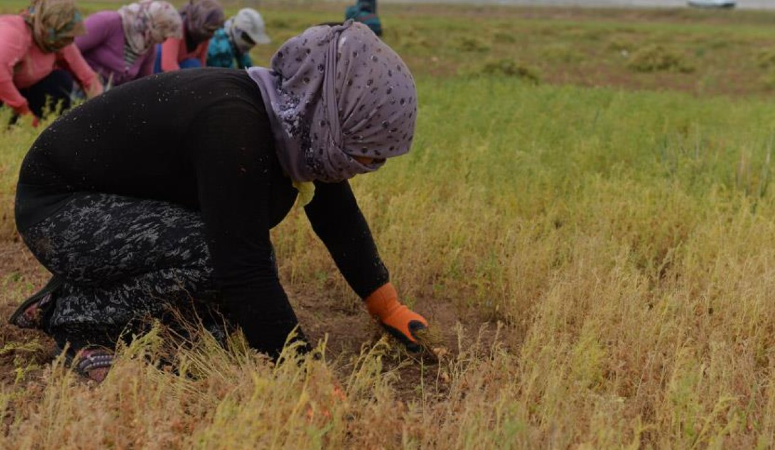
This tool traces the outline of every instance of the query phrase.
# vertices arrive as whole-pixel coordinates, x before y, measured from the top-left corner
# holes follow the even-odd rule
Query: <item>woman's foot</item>
[[[8,322],[21,328],[28,328],[41,329],[44,318],[47,312],[54,306],[53,295],[58,288],[62,285],[64,280],[60,277],[54,276],[50,280],[42,289],[23,302],[11,316]]]
[[[99,383],[105,379],[113,363],[114,357],[113,352],[107,349],[99,347],[92,347],[81,350],[77,353],[72,367],[80,374],[85,377]]]
[[[90,345],[78,350],[68,346],[66,351],[59,347],[59,353],[65,352],[65,363],[80,375],[86,378],[100,383],[105,379],[114,361],[114,352],[104,347]]]

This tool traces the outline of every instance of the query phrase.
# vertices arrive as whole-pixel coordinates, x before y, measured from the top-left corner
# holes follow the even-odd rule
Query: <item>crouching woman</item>
[[[101,94],[103,89],[97,75],[86,62],[73,42],[75,37],[84,33],[82,17],[73,0],[33,0],[28,8],[18,15],[0,15],[0,106],[7,105],[18,115],[31,115],[35,125],[48,107],[66,109],[71,106],[71,96],[75,87],[74,76],[89,98]]]
[[[416,331],[428,326],[426,320],[400,303],[347,179],[379,169],[388,159],[410,151],[417,110],[415,84],[405,63],[364,25],[350,22],[343,25],[314,27],[285,43],[272,59],[272,69],[253,68],[248,71],[211,68],[156,75],[123,85],[87,102],[52,124],[35,142],[22,164],[16,199],[16,223],[26,245],[54,277],[47,286],[23,304],[10,319],[17,326],[41,328],[63,346],[67,343],[76,366],[83,374],[97,380],[104,378],[112,360],[111,351],[120,334],[141,317],[163,317],[166,311],[200,298],[213,298],[221,314],[242,330],[251,348],[277,356],[298,322],[277,275],[269,231],[287,215],[300,191],[313,194],[304,211],[351,288],[365,300],[369,312],[411,349],[417,349]]]

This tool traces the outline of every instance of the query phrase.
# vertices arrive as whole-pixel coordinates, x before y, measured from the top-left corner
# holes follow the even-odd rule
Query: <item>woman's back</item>
[[[126,42],[120,14],[115,11],[101,11],[89,16],[84,22],[87,33],[76,38],[75,42],[85,59],[93,69],[101,75],[106,82],[110,82],[113,87],[135,79],[142,75],[147,75],[152,72],[152,64],[155,53],[152,46],[146,54],[137,55],[135,60],[128,62],[126,58]],[[144,65],[149,66],[145,74],[140,73]]]
[[[196,174],[204,168],[199,166],[229,159],[229,152],[236,150],[232,139],[240,140],[246,158],[264,156],[275,158],[273,139],[259,89],[243,71],[223,69],[202,69],[154,75],[116,88],[82,105],[57,120],[39,136],[24,161],[19,178],[20,190],[26,192],[35,191],[43,194],[100,191],[135,197],[170,201],[196,208],[200,200]],[[47,212],[36,206],[29,208],[44,216]],[[25,226],[30,220],[22,213],[20,226]],[[214,171],[219,167],[208,167]]]

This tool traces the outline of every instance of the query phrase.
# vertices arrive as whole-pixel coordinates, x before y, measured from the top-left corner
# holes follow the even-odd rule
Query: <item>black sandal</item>
[[[9,323],[21,328],[27,328],[40,329],[44,316],[51,308],[55,303],[53,300],[53,293],[64,283],[64,279],[54,275],[43,288],[23,302],[9,318]]]

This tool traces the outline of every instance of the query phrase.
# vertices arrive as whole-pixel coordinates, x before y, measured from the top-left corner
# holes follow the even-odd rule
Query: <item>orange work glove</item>
[[[398,294],[392,283],[388,282],[371,294],[365,299],[368,311],[372,316],[376,316],[384,328],[407,347],[412,352],[419,352],[422,348],[415,335],[417,331],[428,328],[428,323],[426,319],[398,301]]]

